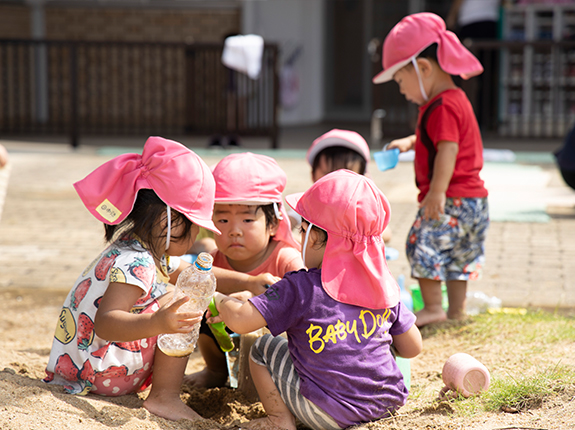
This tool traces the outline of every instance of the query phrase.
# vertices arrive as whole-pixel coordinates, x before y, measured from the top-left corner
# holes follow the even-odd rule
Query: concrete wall
[[[323,120],[324,111],[323,104],[324,85],[323,80],[324,12],[324,0],[279,0],[267,1],[247,0],[243,2],[242,21],[242,33],[247,34],[251,33],[260,35],[268,42],[277,43],[281,51],[281,65],[299,47],[303,48],[301,54],[294,64],[294,68],[299,80],[300,86],[298,103],[291,109],[281,108],[279,118],[280,125],[310,124]]]

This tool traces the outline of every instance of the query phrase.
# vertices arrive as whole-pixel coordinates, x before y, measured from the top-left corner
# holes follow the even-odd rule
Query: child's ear
[[[277,218],[274,217],[274,224],[269,229],[269,233],[271,237],[275,236],[279,228],[280,222]]]
[[[433,69],[433,65],[431,61],[429,59],[425,58],[418,58],[417,61],[420,71],[423,77],[428,77],[431,73]]]
[[[312,248],[320,249],[322,246],[326,246],[323,240],[324,238],[321,233],[317,230],[311,227],[307,228],[312,228],[308,240]]]

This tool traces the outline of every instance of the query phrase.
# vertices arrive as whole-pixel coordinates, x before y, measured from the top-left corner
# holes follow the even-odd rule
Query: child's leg
[[[256,340],[250,351],[250,371],[259,396],[268,415],[268,419],[254,420],[246,425],[242,424],[242,428],[255,429],[267,429],[276,427],[270,427],[270,423],[281,428],[295,429],[295,416],[311,429],[334,430],[341,429],[331,416],[302,395],[300,391],[300,377],[294,366],[289,352],[287,339],[280,336],[273,336],[266,334]]]
[[[449,308],[446,316],[450,319],[462,319],[466,316],[465,309],[466,301],[467,285],[467,281],[456,280],[446,281],[448,298],[449,302]]]
[[[250,370],[252,378],[260,399],[268,417],[260,420],[251,420],[249,429],[258,429],[257,425],[262,424],[261,428],[272,429],[278,428],[291,430],[296,428],[295,418],[290,411],[282,399],[278,390],[267,368],[267,367],[257,364],[250,359]]]
[[[431,323],[441,322],[446,320],[447,316],[442,306],[442,296],[441,281],[432,280],[432,279],[419,278],[419,282],[424,308],[416,313],[416,324],[419,328]]]
[[[180,391],[183,377],[187,363],[189,357],[175,357],[167,356],[156,347],[153,369],[152,384],[151,390],[143,405],[149,412],[164,418],[172,420],[178,420],[184,418],[191,420],[197,420],[202,418],[198,414],[189,407],[183,403],[180,397]]]
[[[227,363],[225,355],[221,350],[218,344],[208,335],[200,333],[198,340],[198,347],[207,366],[203,370],[184,376],[184,382],[190,386],[208,388],[221,387],[225,385],[228,377]]]

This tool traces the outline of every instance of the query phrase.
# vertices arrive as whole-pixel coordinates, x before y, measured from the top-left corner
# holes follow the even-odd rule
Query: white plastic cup
[[[444,397],[449,390],[460,394],[467,398],[480,392],[488,390],[490,383],[490,374],[487,368],[480,362],[469,354],[463,353],[456,353],[449,358],[444,365],[442,373],[442,378],[445,386],[440,393],[440,397]]]

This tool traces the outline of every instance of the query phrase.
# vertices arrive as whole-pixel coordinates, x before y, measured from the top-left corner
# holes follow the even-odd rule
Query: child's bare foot
[[[249,430],[296,430],[295,419],[293,423],[289,422],[282,422],[278,424],[270,417],[261,418],[252,420],[239,426],[239,429],[244,430],[244,429]]]
[[[184,376],[183,382],[188,385],[192,387],[203,388],[211,388],[222,387],[226,384],[228,376],[227,372],[225,373],[217,372],[205,367],[203,370]]]
[[[448,319],[459,320],[464,320],[467,316],[466,312],[462,310],[454,311],[453,312],[450,308],[447,313],[447,317]]]
[[[426,325],[434,323],[446,321],[447,317],[445,311],[441,308],[434,310],[426,307],[421,310],[415,313],[416,317],[416,323],[415,321],[416,326],[420,328]]]
[[[202,419],[202,417],[189,407],[183,403],[178,394],[168,395],[164,393],[161,395],[155,395],[151,392],[147,399],[144,401],[143,406],[151,413],[163,418],[176,421],[180,419],[188,419],[194,421]]]

